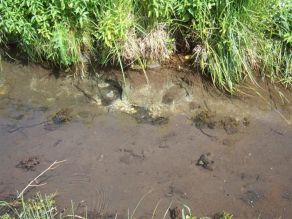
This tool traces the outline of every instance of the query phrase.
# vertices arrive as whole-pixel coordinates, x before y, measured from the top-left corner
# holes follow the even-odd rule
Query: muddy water
[[[197,216],[212,215],[223,210],[231,212],[237,218],[292,218],[292,147],[291,106],[287,102],[291,99],[288,94],[276,101],[277,97],[264,94],[251,98],[244,97],[230,98],[219,93],[206,86],[194,75],[193,84],[187,83],[182,72],[166,68],[150,71],[149,76],[153,84],[145,89],[143,76],[136,72],[129,72],[128,77],[132,84],[128,98],[130,102],[151,108],[154,114],[169,118],[168,122],[161,124],[138,123],[134,116],[116,108],[100,106],[74,87],[75,80],[68,78],[55,79],[50,72],[37,66],[3,63],[0,90],[0,199],[5,199],[23,189],[27,183],[56,160],[67,160],[63,165],[45,174],[39,181],[47,184],[30,191],[25,195],[32,195],[38,190],[44,193],[57,193],[57,202],[61,209],[70,207],[70,200],[73,200],[78,212],[84,211],[86,205],[92,218],[99,218],[98,215],[104,215],[108,218],[117,213],[119,218],[127,218],[128,208],[131,214],[141,198],[147,195],[135,213],[135,218],[151,218],[154,208],[159,204],[155,218],[162,218],[170,203],[174,206],[189,205]],[[52,123],[54,116],[65,108],[68,119],[58,124]],[[80,85],[94,96],[94,89],[89,89],[91,82],[84,80]],[[197,161],[203,154],[209,163],[205,166]],[[203,117],[195,117],[201,112],[209,112]]]

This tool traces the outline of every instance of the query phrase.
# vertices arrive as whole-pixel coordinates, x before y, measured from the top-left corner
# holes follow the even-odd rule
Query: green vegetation
[[[87,219],[87,215],[85,211],[84,216],[76,215],[74,212],[75,210],[72,202],[72,209],[69,210],[70,213],[68,214],[64,212],[62,213],[59,212],[55,204],[54,195],[47,195],[43,196],[39,193],[33,198],[29,199],[22,198],[9,203],[0,200],[0,219],[58,219],[70,218],[73,219]]]
[[[5,208],[6,212],[4,211],[3,215],[0,215],[0,219],[15,219],[13,218],[22,219],[49,219],[58,218],[57,215],[58,213],[53,199],[53,195],[47,196],[41,196],[40,194],[36,194],[38,195],[33,199],[26,200],[22,197],[19,201],[15,201],[11,203],[3,202],[5,201],[0,201],[0,211],[2,209],[1,208]],[[62,217],[63,216],[58,217],[61,219]]]
[[[85,212],[83,216],[78,215],[74,213],[75,210],[73,204],[69,214],[63,213],[58,212],[58,210],[55,204],[54,195],[49,195],[42,196],[39,192],[35,197],[30,199],[24,199],[23,197],[18,200],[13,201],[10,203],[4,201],[0,201],[0,219],[61,219],[67,218],[78,219],[87,219],[87,212]],[[185,206],[181,209],[176,208],[180,213],[180,215],[176,215],[177,218],[188,219],[200,219],[197,217],[193,216],[189,207]],[[231,214],[224,212],[217,217],[223,219],[232,219],[233,217]],[[138,204],[132,213],[128,215],[128,219],[135,219],[134,215],[136,210],[140,203]],[[165,216],[168,214],[168,209],[165,213],[164,218],[169,218]],[[152,217],[154,219],[154,212]]]
[[[247,76],[253,80],[256,75],[266,76],[274,79],[279,78],[288,81],[292,75],[291,56],[291,41],[288,35],[291,37],[292,11],[291,2],[278,1],[262,0],[257,1],[251,0],[245,0],[233,1],[227,0],[219,1],[210,0],[206,1],[199,1],[194,5],[190,3],[190,13],[185,14],[183,9],[182,13],[197,38],[196,42],[198,42],[194,49],[194,55],[202,70],[211,75],[214,82],[218,85],[228,90],[232,91],[235,83],[239,82]],[[277,9],[282,7],[282,12]],[[282,17],[287,20],[281,20]],[[278,5],[276,10],[275,5]]]
[[[89,57],[97,61],[101,64],[119,64],[122,68],[135,62],[142,64],[148,61],[162,61],[168,58],[174,50],[174,44],[176,43],[179,50],[188,50],[192,55],[195,67],[203,73],[211,76],[214,84],[231,92],[235,89],[234,85],[248,76],[253,82],[257,76],[269,78],[275,82],[291,85],[292,81],[292,57],[291,53],[292,33],[292,4],[290,0],[150,0],[65,0],[58,1],[51,0],[0,0],[0,42],[3,48],[7,45],[15,45],[23,56],[34,62],[41,62],[45,61],[63,67],[79,66]],[[185,40],[184,44],[178,43]]]

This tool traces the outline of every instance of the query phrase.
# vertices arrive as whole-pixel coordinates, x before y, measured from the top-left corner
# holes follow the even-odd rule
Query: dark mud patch
[[[62,109],[50,117],[48,118],[47,122],[44,123],[44,129],[48,131],[53,131],[60,127],[66,123],[70,122],[71,121],[73,117],[72,114],[73,110],[69,108],[65,108],[63,109]]]
[[[209,111],[202,111],[194,117],[192,119],[193,123],[195,124],[196,128],[201,129],[205,128],[214,129],[217,123],[215,120],[215,114]]]
[[[211,160],[211,153],[205,153],[207,154],[202,154],[199,158],[196,163],[197,166],[200,166],[207,170],[208,170],[212,171],[214,168],[213,166],[214,162],[215,161]]]
[[[16,166],[16,168],[19,168],[25,171],[35,171],[37,166],[40,164],[40,160],[39,157],[35,156],[34,156],[27,158],[20,161]]]
[[[134,106],[134,108],[136,111],[132,116],[136,119],[137,123],[142,124],[148,124],[156,126],[163,125],[167,124],[169,121],[169,119],[165,117],[159,116],[160,117],[155,117],[151,114],[150,110],[144,107],[136,106]]]
[[[251,206],[252,207],[254,207],[257,202],[264,198],[264,193],[262,191],[254,190],[249,190],[247,191],[242,195],[240,199],[245,203]]]
[[[121,151],[123,154],[120,158],[120,162],[125,164],[128,165],[132,164],[133,163],[142,162],[146,159],[146,155],[145,155],[144,151],[142,151],[139,153],[138,153],[131,149],[120,149],[120,153]]]
[[[207,111],[202,111],[193,117],[191,119],[194,125],[204,133],[202,134],[209,135],[204,132],[201,130],[206,128],[210,129],[221,128],[229,135],[232,135],[238,133],[242,127],[247,127],[250,123],[249,119],[246,118],[246,117],[242,119],[242,121],[230,116],[226,116],[222,118],[219,117],[221,116],[216,116],[216,114],[217,113],[206,110]],[[215,137],[213,136],[208,136],[211,137]]]

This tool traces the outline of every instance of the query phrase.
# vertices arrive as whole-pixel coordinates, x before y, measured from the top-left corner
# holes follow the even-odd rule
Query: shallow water
[[[70,200],[73,200],[79,212],[85,211],[85,204],[94,219],[98,214],[108,216],[118,214],[118,218],[127,218],[128,209],[132,212],[143,195],[148,194],[135,212],[136,218],[150,218],[155,207],[159,203],[155,218],[161,218],[171,202],[173,207],[187,204],[197,216],[212,215],[223,210],[230,212],[237,218],[292,218],[292,128],[289,124],[291,104],[283,104],[273,108],[260,99],[238,99],[223,97],[195,85],[192,89],[191,100],[177,101],[165,107],[171,110],[160,113],[170,118],[168,123],[160,125],[138,123],[134,117],[125,113],[96,105],[72,86],[74,79],[54,79],[48,71],[36,66],[23,66],[19,64],[4,63],[3,74],[5,89],[0,95],[0,199],[5,199],[23,189],[30,180],[56,160],[67,160],[64,164],[52,171],[46,173],[40,180],[47,184],[32,190],[25,195],[32,195],[38,190],[46,194],[57,192],[57,202],[60,208],[70,207]],[[234,132],[227,132],[222,124],[211,128],[205,127],[197,128],[190,118],[196,113],[206,108],[216,113],[213,118],[219,124],[222,118],[236,118],[240,123]],[[53,124],[48,128],[48,122],[59,110],[69,108],[71,119],[61,124]],[[210,153],[210,160],[215,161],[209,170],[195,164],[200,155]],[[150,78],[161,77],[157,74],[181,74],[171,69],[160,69],[159,73],[150,71]],[[141,96],[142,91],[138,89],[138,84],[132,91],[132,98],[139,96],[140,104],[147,95]],[[151,105],[156,106],[162,98],[153,97],[152,93]],[[138,81],[139,74],[132,73],[131,81]],[[243,117],[248,119],[248,124],[242,125]]]

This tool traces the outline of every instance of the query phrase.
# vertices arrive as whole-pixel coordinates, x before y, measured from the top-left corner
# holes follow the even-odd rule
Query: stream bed
[[[60,167],[46,173],[40,180],[45,185],[29,190],[26,195],[33,195],[37,191],[48,194],[57,192],[56,200],[59,208],[70,208],[70,200],[74,202],[78,212],[84,212],[86,207],[90,218],[114,218],[115,214],[120,218],[127,218],[128,210],[132,213],[142,197],[145,197],[135,212],[135,218],[151,218],[154,210],[158,204],[155,218],[162,218],[170,203],[172,207],[186,205],[190,207],[196,216],[211,216],[224,210],[233,214],[235,218],[256,218],[271,219],[276,218],[287,219],[292,217],[292,128],[290,124],[292,107],[290,94],[286,94],[284,103],[276,100],[269,95],[256,96],[252,98],[236,98],[221,94],[204,85],[195,74],[192,84],[187,83],[183,73],[175,69],[164,68],[149,71],[149,77],[153,84],[151,88],[146,88],[142,73],[129,72],[128,80],[133,84],[128,90],[128,99],[116,105],[110,102],[106,107],[95,96],[97,87],[89,80],[80,81],[76,90],[76,79],[62,77],[56,79],[50,71],[36,65],[27,65],[3,62],[0,89],[0,200],[6,200],[21,191],[29,182],[56,160],[67,160]]]

